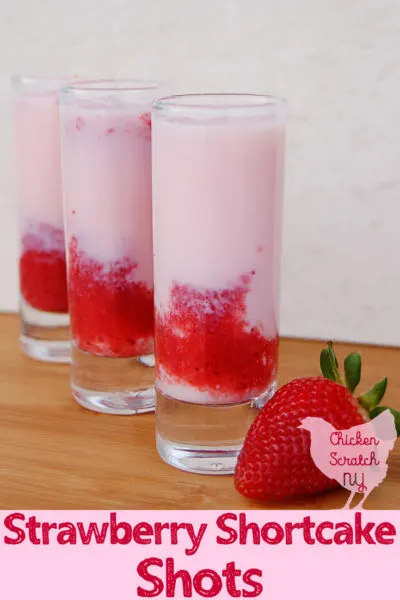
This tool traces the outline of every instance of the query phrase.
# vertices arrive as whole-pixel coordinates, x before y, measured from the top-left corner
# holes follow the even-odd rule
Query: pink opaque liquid
[[[21,242],[21,247],[19,268],[21,293],[25,301],[33,308],[47,312],[64,313],[68,311],[63,223],[58,102],[58,96],[55,91],[41,92],[26,91],[15,96],[14,107],[15,151],[17,195]]]
[[[125,108],[96,108],[91,104],[86,107],[62,106],[63,164],[66,225],[69,248],[69,293],[72,336],[78,349],[105,357],[124,357],[150,354],[153,350],[153,284],[151,206],[151,126],[148,107],[141,106]]]
[[[275,382],[277,366],[281,209],[283,179],[284,125],[261,116],[235,118],[167,118],[154,111],[153,116],[153,195],[154,211],[157,386],[165,396],[196,403],[213,404],[241,403],[264,394]]]

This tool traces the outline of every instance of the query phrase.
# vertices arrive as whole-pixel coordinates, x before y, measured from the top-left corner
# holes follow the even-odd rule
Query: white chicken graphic
[[[397,437],[394,417],[388,408],[370,421],[346,430],[337,430],[329,423],[322,418],[308,417],[303,420],[299,427],[310,432],[311,440],[311,455],[315,464],[328,478],[336,480],[343,487],[350,491],[350,495],[343,509],[349,509],[355,494],[360,493],[364,494],[362,500],[353,508],[360,509],[371,492],[376,487],[384,480],[388,469],[387,461],[389,453],[393,448]]]

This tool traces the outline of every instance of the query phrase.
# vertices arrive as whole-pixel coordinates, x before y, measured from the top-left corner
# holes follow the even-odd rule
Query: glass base
[[[23,353],[34,359],[47,362],[66,363],[70,363],[71,357],[71,352],[69,328],[69,315],[62,313],[51,313],[37,310],[33,308],[22,299],[20,312],[21,322],[20,347]]]
[[[157,391],[156,412],[156,439],[157,449],[161,458],[169,465],[188,472],[203,474],[233,474],[235,470],[237,459],[250,425],[258,414],[260,409],[274,394],[276,387],[275,381],[264,394],[245,403],[237,405],[204,405],[185,402],[166,396]]]
[[[70,345],[69,341],[62,342],[52,341],[48,341],[32,338],[20,334],[20,347],[22,352],[29,357],[40,361],[56,363],[70,363],[71,356]]]
[[[148,355],[139,357],[117,358],[102,357],[85,352],[72,345],[72,365],[71,386],[74,397],[81,406],[92,411],[108,414],[125,416],[154,411],[155,407],[154,368],[154,355]]]

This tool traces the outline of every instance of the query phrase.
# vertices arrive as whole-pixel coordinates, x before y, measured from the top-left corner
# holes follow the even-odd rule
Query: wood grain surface
[[[343,505],[348,493],[342,490],[274,505],[255,502],[242,497],[234,490],[232,476],[199,476],[175,470],[162,462],[156,451],[154,443],[154,414],[129,417],[115,417],[96,414],[80,408],[72,398],[69,387],[69,367],[36,362],[22,355],[18,346],[19,323],[16,315],[0,315],[0,509],[176,509],[337,508]],[[372,347],[358,347],[363,356],[363,383],[366,388],[385,375],[389,377],[386,403],[400,410],[400,349]],[[281,340],[279,380],[281,385],[296,376],[317,375],[321,342],[297,340]],[[366,500],[365,509],[400,509],[400,441],[389,457],[388,478]],[[337,344],[336,349],[341,360],[356,345]]]

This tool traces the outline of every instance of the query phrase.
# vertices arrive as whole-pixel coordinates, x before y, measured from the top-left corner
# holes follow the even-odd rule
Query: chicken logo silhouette
[[[374,488],[381,484],[385,478],[388,470],[387,460],[390,452],[393,448],[397,437],[395,418],[388,408],[368,422],[345,430],[338,430],[322,418],[314,417],[306,417],[298,427],[310,432],[311,440],[310,450],[312,459],[319,470],[330,479],[336,480],[339,484],[350,492],[349,498],[343,508],[347,509],[351,508],[351,503],[356,493],[363,494],[362,500],[353,508],[358,510],[362,508],[365,501]]]

